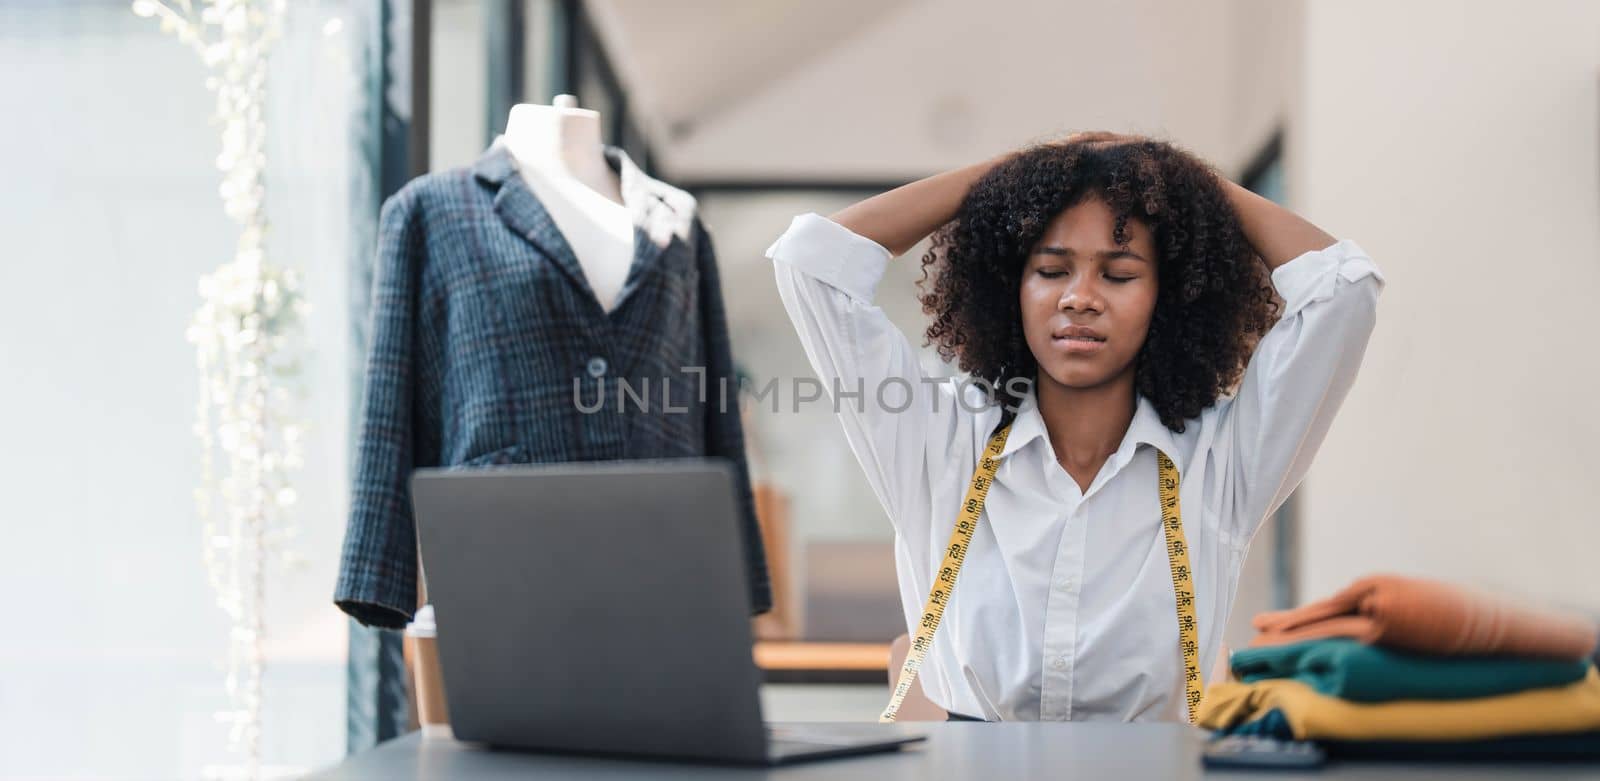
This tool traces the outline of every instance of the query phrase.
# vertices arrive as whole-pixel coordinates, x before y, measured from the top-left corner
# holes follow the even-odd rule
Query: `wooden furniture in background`
[[[801,629],[798,636],[813,641],[883,643],[907,629],[898,591],[893,541],[874,539],[810,539],[797,551],[803,592],[800,598]]]
[[[861,643],[790,642],[758,641],[753,650],[754,659],[763,672],[765,681],[771,683],[878,683],[882,681],[889,662],[889,646],[885,644]]]
[[[759,527],[763,538],[772,596],[772,607],[770,611],[753,619],[752,633],[758,641],[787,641],[799,636],[799,612],[796,603],[791,572],[790,541],[788,509],[788,497],[773,484],[757,483],[752,488]]]

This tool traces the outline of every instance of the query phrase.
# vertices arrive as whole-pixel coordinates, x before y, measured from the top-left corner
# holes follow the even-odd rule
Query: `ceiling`
[[[1123,2],[971,0],[679,0],[670,3],[633,0],[587,0],[587,7],[665,173],[680,181],[881,181],[914,177],[1066,131],[1097,127],[1155,134],[1174,140],[1227,168],[1240,167],[1270,134],[1290,86],[1288,79],[1259,73],[1281,65],[1287,4],[1262,0],[1127,0]]]
[[[679,0],[668,3],[628,0],[592,0],[586,4],[623,78],[629,82],[638,109],[649,116],[658,129],[682,138],[696,126],[715,121],[719,112],[748,100],[790,74],[823,57],[856,32],[890,17],[909,0],[814,0],[810,2],[730,2],[726,0]]]

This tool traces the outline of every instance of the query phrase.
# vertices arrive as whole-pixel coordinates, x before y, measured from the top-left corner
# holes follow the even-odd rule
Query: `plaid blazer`
[[[635,223],[635,257],[613,310],[603,310],[563,235],[516,169],[515,160],[499,138],[474,165],[416,178],[383,204],[372,301],[371,338],[351,507],[334,602],[362,624],[399,629],[414,615],[419,561],[407,479],[419,467],[716,456],[733,462],[752,607],[758,613],[770,608],[770,589],[745,459],[735,377],[714,250],[690,195],[643,174],[619,148],[605,149]]]

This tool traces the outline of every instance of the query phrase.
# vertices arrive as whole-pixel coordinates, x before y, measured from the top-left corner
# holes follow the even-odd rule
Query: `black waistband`
[[[976,718],[953,712],[947,712],[947,721],[959,721],[984,722],[984,719]]]

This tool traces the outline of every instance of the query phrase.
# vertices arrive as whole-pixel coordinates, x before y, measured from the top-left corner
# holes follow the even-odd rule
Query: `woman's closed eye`
[[[1048,279],[1053,279],[1065,276],[1067,272],[1059,270],[1049,269],[1040,269],[1037,273],[1042,277]],[[1137,276],[1120,276],[1106,275],[1104,279],[1121,284],[1137,279]]]

